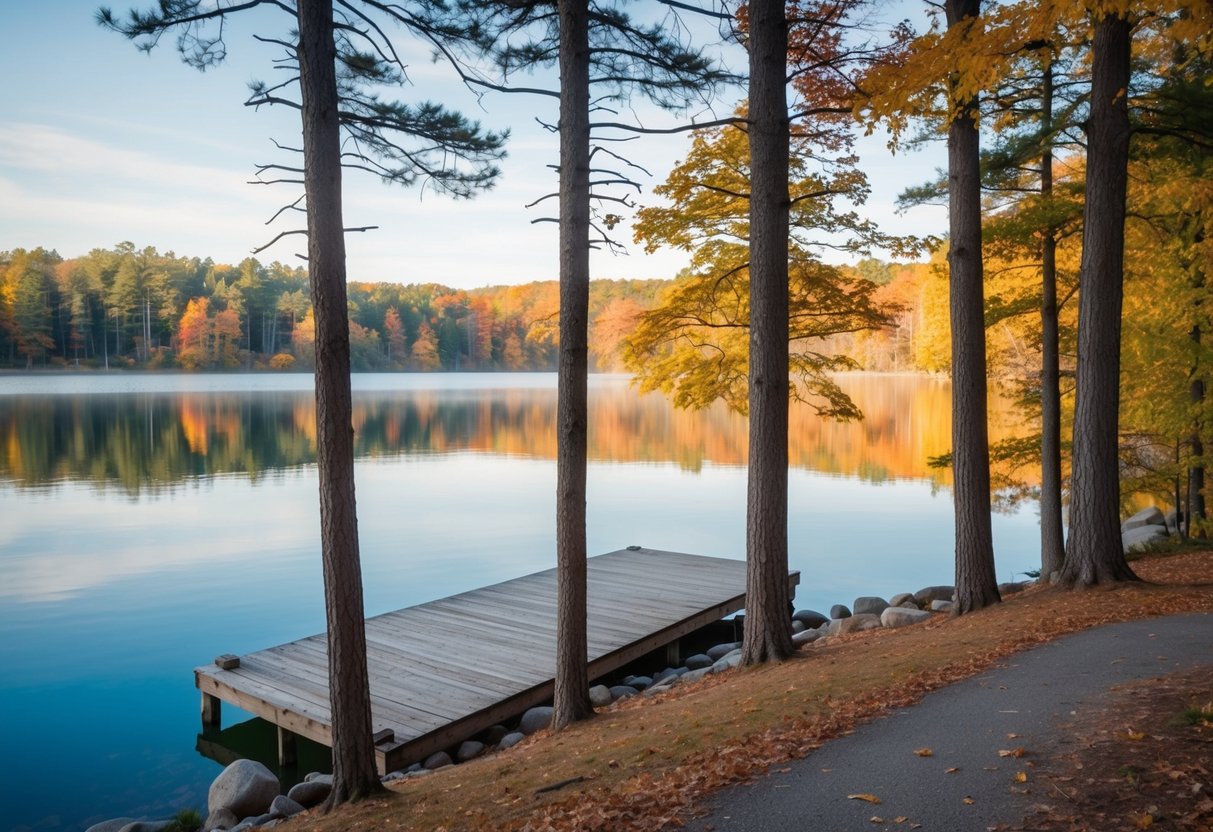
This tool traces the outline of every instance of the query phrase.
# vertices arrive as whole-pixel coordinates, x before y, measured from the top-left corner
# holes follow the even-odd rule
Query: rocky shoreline
[[[315,771],[283,794],[281,784],[272,771],[260,762],[243,758],[226,767],[210,785],[204,832],[242,832],[255,828],[270,829],[292,816],[324,802],[331,788],[331,775]],[[796,647],[824,643],[837,636],[872,629],[911,626],[951,611],[954,594],[953,586],[933,586],[889,597],[860,596],[850,606],[835,604],[827,615],[809,609],[795,610],[789,622]],[[602,679],[588,691],[594,708],[605,708],[620,700],[639,695],[650,696],[739,666],[742,646],[736,641],[717,643],[702,652],[688,656],[676,667],[653,668],[650,672]],[[533,707],[508,725],[497,725],[447,750],[436,753],[401,770],[390,772],[382,778],[385,783],[428,776],[432,772],[488,754],[505,751],[530,735],[549,727],[552,717],[551,705]],[[169,832],[175,821],[116,818],[90,826],[85,832]],[[998,587],[1005,596],[1022,590],[1028,583],[1004,583]]]

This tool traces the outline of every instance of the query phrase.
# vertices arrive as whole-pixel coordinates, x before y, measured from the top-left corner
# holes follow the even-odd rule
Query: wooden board
[[[381,774],[448,747],[552,697],[555,653],[556,578],[552,569],[367,619],[367,635],[373,732],[391,731],[393,739],[376,747]],[[587,559],[587,576],[590,679],[601,676],[744,607],[745,562],[639,548],[623,550]],[[243,656],[229,669],[211,664],[195,668],[195,683],[202,693],[230,703],[291,732],[331,746],[326,639],[322,633]],[[800,574],[789,575],[789,598]]]

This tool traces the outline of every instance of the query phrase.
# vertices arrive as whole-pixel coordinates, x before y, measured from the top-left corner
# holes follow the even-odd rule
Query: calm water
[[[323,630],[324,622],[318,542],[310,376],[99,375],[0,378],[0,747],[0,830],[70,830],[113,816],[167,816],[184,807],[205,808],[205,789],[221,766],[198,752],[198,701],[191,670],[221,653],[244,653]],[[358,503],[367,613],[375,614],[554,566],[554,375],[463,375],[371,375],[355,377]],[[926,459],[949,448],[949,391],[945,382],[913,377],[856,375],[843,382],[868,415],[864,424],[837,426],[795,409],[791,418],[790,564],[803,572],[796,605],[821,609],[861,594],[888,594],[952,580],[951,505],[946,474],[927,469]],[[633,544],[726,557],[744,557],[745,421],[721,407],[698,413],[675,412],[660,396],[637,396],[621,377],[594,377],[590,391],[589,550],[597,554]],[[1032,507],[994,519],[999,578],[1009,581],[1038,563],[1038,525]],[[225,726],[245,716],[225,705]],[[997,414],[991,433],[1006,432]]]

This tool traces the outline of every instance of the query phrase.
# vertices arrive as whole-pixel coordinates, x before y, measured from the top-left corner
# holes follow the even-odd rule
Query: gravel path
[[[1004,666],[930,694],[919,703],[858,728],[853,734],[826,744],[806,758],[781,766],[758,780],[719,792],[703,805],[710,814],[687,825],[688,830],[732,832],[838,832],[920,828],[926,832],[979,831],[998,823],[1020,824],[1029,805],[1057,796],[1033,795],[1030,761],[1064,749],[1069,738],[1055,724],[1098,706],[1111,687],[1130,681],[1151,678],[1198,666],[1213,667],[1213,614],[1191,614],[1118,624],[1074,634],[1009,658]],[[879,805],[847,797],[856,794],[876,795]],[[1026,752],[1020,758],[998,754],[1017,749]],[[930,748],[931,756],[915,756],[915,749]],[[1016,783],[1017,772],[1027,773],[1027,783]]]

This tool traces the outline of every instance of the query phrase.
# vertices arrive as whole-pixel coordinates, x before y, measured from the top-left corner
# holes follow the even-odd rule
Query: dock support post
[[[680,640],[676,639],[667,645],[666,650],[666,658],[667,666],[672,667],[679,667],[681,663],[680,652]]]
[[[201,718],[204,727],[220,727],[221,721],[221,700],[217,697],[207,693],[202,693],[201,700]]]
[[[279,767],[286,768],[294,767],[297,762],[297,750],[296,735],[278,725],[277,730]]]

